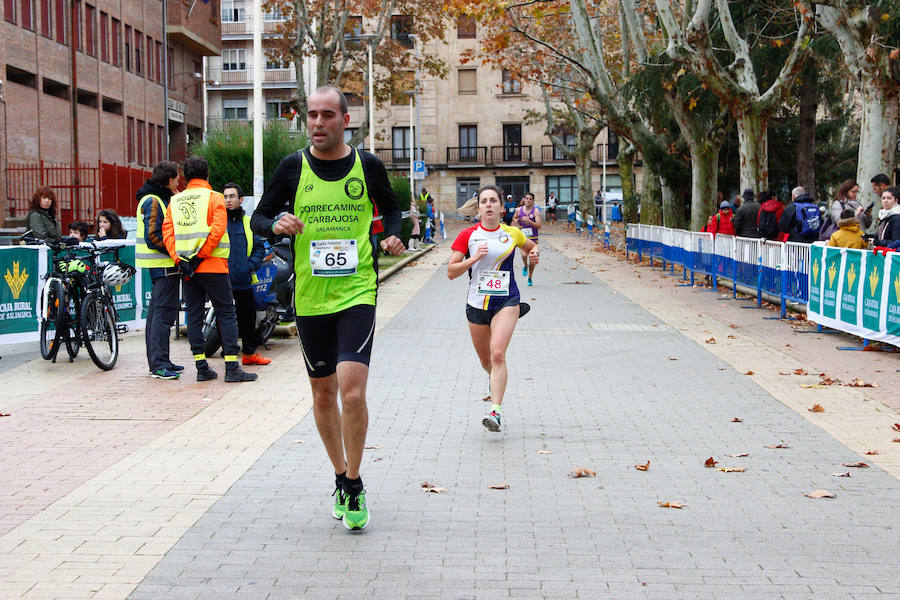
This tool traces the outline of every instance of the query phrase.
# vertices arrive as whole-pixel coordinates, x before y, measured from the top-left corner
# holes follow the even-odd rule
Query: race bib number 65
[[[348,276],[356,273],[359,262],[356,240],[314,240],[310,242],[310,263],[313,276],[330,277]]]
[[[481,270],[478,273],[478,286],[477,290],[479,294],[501,296],[509,296],[510,273],[507,271]]]

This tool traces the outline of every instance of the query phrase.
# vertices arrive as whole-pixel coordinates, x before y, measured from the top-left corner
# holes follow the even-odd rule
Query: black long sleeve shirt
[[[251,218],[251,227],[257,234],[272,238],[271,228],[277,215],[285,211],[293,214],[293,206],[301,170],[301,162],[299,151],[286,156],[276,169]],[[378,212],[382,217],[386,236],[399,236],[401,232],[401,211],[383,163],[374,155],[365,151],[358,151],[361,156],[366,185],[370,198],[378,208]],[[337,181],[343,179],[353,167],[354,151],[342,159],[328,161],[317,159],[305,148],[306,159],[316,175],[321,179],[328,181]]]

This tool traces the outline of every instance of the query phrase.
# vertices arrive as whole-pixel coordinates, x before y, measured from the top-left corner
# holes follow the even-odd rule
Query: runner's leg
[[[325,377],[309,377],[313,398],[313,410],[317,429],[332,463],[336,474],[341,474],[346,470],[347,462],[345,458],[341,427],[341,412],[337,404],[338,386],[338,377],[335,373]]]
[[[519,315],[519,305],[502,308],[491,321],[490,330],[489,354],[491,367],[490,374],[492,403],[502,405],[508,378],[508,373],[505,355]]]
[[[490,377],[491,371],[490,349],[491,333],[491,329],[490,325],[482,325],[469,322],[470,335],[477,355],[482,367]]]
[[[359,471],[362,459],[368,423],[368,414],[365,396],[368,372],[368,366],[359,362],[349,361],[344,361],[337,364],[337,381],[340,392],[342,412],[340,426],[343,439],[343,448],[340,456],[346,456],[346,473],[348,479],[359,479]]]

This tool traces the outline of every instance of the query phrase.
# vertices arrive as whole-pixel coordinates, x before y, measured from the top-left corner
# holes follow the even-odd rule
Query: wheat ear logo
[[[813,284],[818,285],[819,264],[818,261],[817,261],[812,264]]]
[[[900,298],[900,275],[899,273],[897,278],[894,282],[895,292],[897,298]]]
[[[855,270],[855,267],[852,263],[847,273],[848,290],[852,291],[853,289],[854,283],[857,277]]]
[[[15,300],[18,300],[22,290],[29,276],[26,270],[20,270],[19,262],[14,261],[12,274],[8,268],[4,277],[12,293]]]
[[[833,262],[827,272],[829,280],[829,287],[833,286],[835,278],[837,274],[837,270]]]
[[[873,267],[870,273],[869,277],[870,291],[870,295],[874,296],[878,287],[879,281],[880,279],[876,268]]]

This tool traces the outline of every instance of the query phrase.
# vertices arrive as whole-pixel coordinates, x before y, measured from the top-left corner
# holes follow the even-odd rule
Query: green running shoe
[[[335,498],[333,509],[333,515],[335,519],[342,519],[347,511],[347,496],[343,491],[339,485],[332,494]]]
[[[501,414],[495,410],[491,410],[482,420],[483,426],[490,431],[495,432],[501,432]]]
[[[356,494],[350,493],[346,494],[347,500],[347,507],[344,513],[343,521],[346,528],[350,530],[361,530],[366,528],[370,521],[369,511],[366,504],[365,491],[363,490]]]

